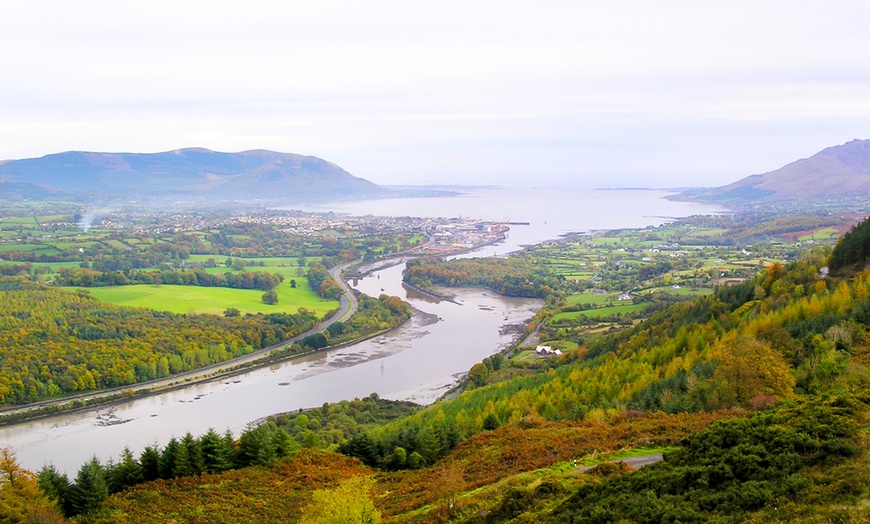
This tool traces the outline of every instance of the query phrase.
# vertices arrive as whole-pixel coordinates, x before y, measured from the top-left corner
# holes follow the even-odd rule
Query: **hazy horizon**
[[[860,51],[870,44],[864,21],[870,18],[870,4],[863,2],[701,2],[685,0],[651,4],[634,0],[602,4],[556,1],[514,6],[493,2],[253,2],[249,3],[205,2],[131,4],[93,0],[71,3],[57,0],[15,3],[4,9],[0,42],[9,52],[0,57],[0,159],[20,159],[73,150],[146,153],[196,147],[228,152],[263,149],[317,156],[341,166],[352,174],[382,185],[454,184],[520,186],[631,187],[669,188],[724,185],[751,174],[763,173],[855,138],[870,138],[870,65]]]

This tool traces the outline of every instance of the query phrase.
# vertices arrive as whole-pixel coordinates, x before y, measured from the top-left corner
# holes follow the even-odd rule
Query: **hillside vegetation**
[[[662,310],[642,323],[535,366],[493,357],[483,364],[489,375],[454,398],[367,430],[359,426],[362,412],[381,410],[369,401],[282,418],[302,450],[298,456],[272,466],[144,484],[111,496],[82,522],[134,522],[198,521],[319,522],[330,500],[345,500],[370,522],[795,522],[866,522],[870,475],[868,448],[870,338],[870,273],[859,273],[848,279],[826,278],[820,270],[828,260],[817,253],[785,266],[774,263],[749,281]],[[664,453],[662,462],[636,470],[611,458],[630,450],[637,454]],[[330,452],[343,438],[338,450],[356,460]],[[330,439],[319,430],[330,424]]]
[[[856,225],[849,231],[844,234],[838,242],[833,251],[830,260],[830,270],[836,273],[842,272],[846,268],[860,266],[870,260],[870,218]]]

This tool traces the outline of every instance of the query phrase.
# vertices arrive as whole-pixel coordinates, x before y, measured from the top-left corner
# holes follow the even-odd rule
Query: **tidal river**
[[[509,327],[524,325],[541,305],[539,300],[505,298],[481,289],[456,290],[456,302],[437,302],[405,290],[401,285],[402,264],[378,271],[354,284],[359,291],[375,297],[382,293],[399,296],[410,302],[417,312],[408,323],[388,334],[341,349],[319,353],[227,378],[132,401],[0,428],[0,445],[14,448],[22,465],[33,471],[51,462],[61,471],[74,475],[82,463],[94,456],[103,461],[118,457],[125,446],[136,454],[151,443],[165,444],[171,436],[182,437],[187,431],[199,436],[210,428],[222,432],[228,429],[237,435],[248,423],[269,415],[377,393],[383,398],[412,400],[424,404],[434,402],[474,364],[509,345],[517,333]],[[600,195],[566,201],[563,191],[548,201],[531,198],[526,191],[513,200],[499,191],[475,200],[445,199],[414,199],[416,213],[404,213],[405,200],[349,205],[337,210],[357,214],[375,213],[364,206],[375,205],[382,215],[463,216],[530,222],[529,226],[516,226],[504,245],[486,247],[471,255],[488,256],[555,237],[572,230],[603,229],[609,216],[614,227],[636,227],[663,222],[666,216],[679,216],[716,211],[709,207],[661,200],[661,192],[604,192]],[[518,213],[510,217],[495,216],[496,210]],[[453,204],[464,209],[454,213]]]

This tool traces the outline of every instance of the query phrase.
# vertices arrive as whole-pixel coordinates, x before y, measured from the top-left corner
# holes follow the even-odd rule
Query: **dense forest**
[[[416,451],[431,464],[468,436],[531,416],[550,421],[577,420],[603,420],[629,410],[676,412],[690,412],[736,407],[759,408],[796,395],[821,392],[848,371],[850,361],[864,362],[869,358],[865,327],[870,318],[870,278],[864,274],[851,281],[831,282],[835,289],[827,290],[828,281],[819,278],[819,265],[825,261],[808,257],[786,267],[774,264],[752,281],[723,289],[714,295],[676,304],[637,326],[596,341],[557,360],[548,361],[543,370],[529,374],[527,369],[512,373],[487,361],[490,384],[474,389],[413,416],[354,438],[371,440],[375,455],[360,458],[370,464],[390,464],[397,447],[408,457]],[[501,382],[498,377],[516,377]]]
[[[404,281],[417,286],[428,287],[433,285],[452,286],[482,286],[506,296],[545,298],[569,287],[564,279],[534,265],[527,259],[513,256],[508,258],[478,259],[461,259],[447,260],[427,258],[408,261],[403,277]]]
[[[870,257],[870,217],[862,222],[856,225],[849,231],[843,235],[833,250],[830,260],[830,271],[839,272],[849,266],[854,266],[865,263]]]

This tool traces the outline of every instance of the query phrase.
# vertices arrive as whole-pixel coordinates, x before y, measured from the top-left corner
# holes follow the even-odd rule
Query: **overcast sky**
[[[320,156],[376,183],[498,183],[515,185],[652,186],[721,185],[750,174],[765,172],[855,138],[870,138],[870,1],[528,1],[215,1],[1,1],[0,7],[0,159],[33,157],[68,150],[155,152],[195,146],[228,152],[259,148]]]

